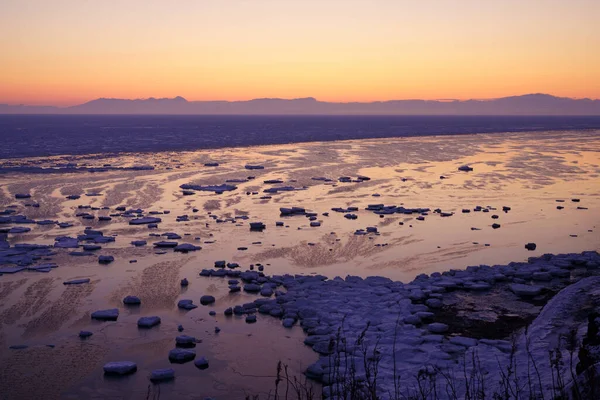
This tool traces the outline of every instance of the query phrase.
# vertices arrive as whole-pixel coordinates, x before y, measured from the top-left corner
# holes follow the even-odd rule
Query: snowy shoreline
[[[307,377],[323,383],[323,396],[328,398],[340,395],[341,370],[346,377],[352,372],[358,381],[369,381],[369,369],[377,367],[376,390],[381,399],[396,398],[394,391],[408,396],[416,387],[417,377],[428,371],[444,371],[451,376],[460,391],[474,369],[469,360],[477,358],[477,368],[490,375],[487,390],[497,390],[501,371],[514,363],[530,366],[530,358],[539,366],[549,367],[548,352],[560,346],[560,337],[574,327],[581,333],[588,320],[578,313],[585,303],[600,306],[600,277],[596,275],[600,267],[600,255],[594,251],[575,254],[544,255],[530,258],[528,262],[491,266],[476,266],[419,276],[408,284],[377,276],[365,278],[353,277],[328,279],[323,276],[268,276],[256,271],[243,272],[223,269],[203,270],[201,276],[240,278],[246,291],[263,293],[263,297],[225,311],[226,315],[242,315],[267,314],[281,319],[287,328],[299,322],[307,336],[305,343],[320,355],[320,359],[306,370]],[[514,340],[462,336],[456,327],[436,321],[446,307],[445,300],[454,293],[464,292],[468,296],[481,296],[498,289],[513,301],[528,304],[542,301],[546,305],[525,332],[515,327]],[[532,394],[549,393],[552,389],[551,368],[544,368],[531,389]],[[523,381],[532,371],[522,367],[517,378]],[[267,298],[274,291],[275,299]]]

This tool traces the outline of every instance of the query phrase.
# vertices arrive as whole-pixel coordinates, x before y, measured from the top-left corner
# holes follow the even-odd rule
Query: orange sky
[[[190,100],[237,100],[261,97],[311,97],[331,101],[364,101],[413,98],[489,98],[528,93],[541,92],[562,96],[600,98],[600,0],[453,0],[406,1],[268,0],[225,1],[193,0],[164,1],[152,0],[106,1],[58,0],[1,0],[0,10],[0,103],[72,105],[99,97],[137,98],[182,96]]]

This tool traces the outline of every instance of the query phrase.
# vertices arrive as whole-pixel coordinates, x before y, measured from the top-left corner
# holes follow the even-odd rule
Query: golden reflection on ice
[[[209,373],[199,376],[178,370],[178,382],[218,382],[205,395],[234,395],[240,387],[268,388],[272,381],[246,379],[238,385],[227,385],[236,374],[256,368],[241,361],[261,358],[260,352],[276,346],[281,357],[296,362],[295,371],[300,371],[317,356],[302,345],[302,333],[298,328],[282,334],[277,320],[249,327],[221,317],[209,317],[206,307],[184,314],[174,306],[179,299],[211,294],[217,298],[218,310],[254,299],[250,294],[229,295],[226,281],[198,277],[199,271],[222,259],[240,263],[244,269],[256,262],[264,264],[266,274],[297,273],[320,273],[330,277],[350,275],[382,275],[407,282],[419,274],[481,264],[500,264],[542,254],[600,249],[600,132],[580,131],[408,138],[297,144],[183,152],[55,157],[0,161],[0,166],[35,166],[49,168],[64,162],[96,167],[153,165],[155,170],[33,174],[0,174],[0,209],[19,203],[18,211],[33,219],[48,219],[72,223],[74,227],[32,226],[31,232],[9,236],[9,243],[52,243],[58,235],[75,236],[88,226],[116,236],[116,241],[102,246],[101,254],[113,255],[117,261],[107,266],[99,265],[95,257],[74,257],[61,250],[53,261],[60,265],[48,274],[25,272],[0,277],[0,363],[0,382],[5,381],[16,364],[26,369],[55,357],[31,348],[20,353],[6,351],[8,345],[26,341],[33,346],[58,342],[73,357],[89,357],[95,367],[69,366],[82,372],[57,376],[62,385],[49,385],[49,398],[65,392],[74,398],[100,393],[110,396],[117,388],[133,395],[146,395],[147,378],[140,372],[125,385],[107,386],[96,378],[102,361],[123,352],[146,365],[144,372],[163,367],[179,323],[190,328],[184,332],[206,339],[196,350],[216,361]],[[75,217],[78,204],[110,209],[91,211],[95,216],[112,214],[116,206],[170,212],[156,230],[128,225],[128,219],[116,217],[109,222],[89,221]],[[81,346],[75,333],[90,326],[89,314],[96,309],[121,307],[122,316],[93,337],[94,348]],[[363,209],[373,203],[431,208],[456,213],[447,219],[431,212],[420,222],[412,215],[397,214],[381,217]],[[187,254],[154,254],[151,243],[165,238],[149,237],[150,233],[175,232],[182,237],[178,242],[199,245],[203,250]],[[206,185],[219,184],[232,180],[244,180],[236,190],[220,194],[200,192],[185,197],[178,186],[186,183]],[[142,336],[132,327],[141,313],[162,315],[161,327]],[[305,216],[279,217],[279,207],[300,206],[317,213],[321,227],[311,227]],[[267,194],[262,191],[273,186],[262,181],[274,179],[304,190]],[[122,308],[121,299],[127,294],[139,294],[144,300],[140,310]],[[348,220],[330,208],[358,206],[357,220]],[[25,207],[13,196],[21,192],[29,192],[40,208]],[[89,277],[93,283],[84,287],[63,287],[63,280]],[[339,183],[337,177],[365,175],[372,179],[361,183]],[[248,215],[249,221],[216,223],[211,214],[221,219]],[[263,221],[268,227],[262,232],[249,232],[250,221]],[[28,392],[25,380],[15,382],[11,389],[16,395]],[[380,235],[354,235],[355,230],[376,226]],[[495,207],[496,211],[462,213],[478,205]],[[131,240],[148,240],[148,246],[136,248],[130,245]],[[177,283],[185,276],[190,280],[190,287],[182,290]],[[264,164],[265,170],[246,170],[245,164]],[[474,172],[461,172],[456,169],[466,163],[474,168]],[[189,214],[189,222],[175,222],[176,215]],[[536,252],[523,249],[526,242],[536,242]],[[64,199],[69,194],[82,194],[79,200]],[[126,350],[133,340],[141,350]],[[316,181],[314,177],[329,177],[333,182]],[[204,167],[206,162],[219,162],[219,167]],[[220,336],[213,333],[216,325],[224,329]],[[493,221],[501,224],[501,229],[491,229]],[[247,328],[256,337],[245,339]],[[509,213],[501,212],[504,205],[512,207]],[[285,227],[275,227],[276,221],[284,221]],[[260,373],[273,373],[266,365]],[[240,346],[246,339],[252,346]],[[90,197],[85,193],[102,193]]]

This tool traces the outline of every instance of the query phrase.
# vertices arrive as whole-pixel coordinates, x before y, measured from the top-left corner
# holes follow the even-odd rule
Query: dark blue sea
[[[172,151],[316,141],[328,141],[353,139],[485,133],[562,130],[600,129],[600,116],[436,116],[152,116],[130,115],[123,116],[47,115],[0,115],[0,158],[102,153]]]

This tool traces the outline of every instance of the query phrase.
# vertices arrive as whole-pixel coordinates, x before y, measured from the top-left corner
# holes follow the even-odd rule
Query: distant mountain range
[[[351,102],[347,103],[319,101],[313,98],[286,99],[268,98],[243,101],[188,101],[181,97],[155,99],[115,99],[101,98],[79,105],[68,107],[34,106],[0,104],[0,114],[150,114],[181,115],[364,115],[600,115],[600,99],[577,99],[558,97],[546,94],[528,94],[488,100],[399,100],[368,102]]]

